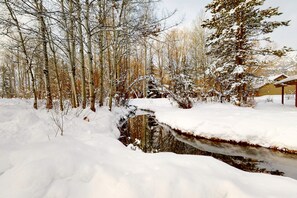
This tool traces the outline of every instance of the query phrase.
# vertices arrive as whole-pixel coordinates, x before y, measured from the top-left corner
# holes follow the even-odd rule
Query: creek
[[[148,153],[167,152],[172,152],[178,154],[198,155],[211,156],[230,165],[245,171],[266,173],[276,175],[280,175],[290,177],[297,180],[297,155],[273,150],[261,147],[245,146],[234,144],[209,140],[200,138],[186,136],[179,132],[163,124],[158,123],[153,114],[137,111],[135,116],[122,120],[119,125],[121,135],[119,139],[123,144],[128,145],[133,149],[139,148],[143,151]]]

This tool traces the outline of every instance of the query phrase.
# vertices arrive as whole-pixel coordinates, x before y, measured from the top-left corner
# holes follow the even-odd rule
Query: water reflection
[[[120,141],[126,145],[133,144],[139,147],[145,152],[153,153],[156,152],[173,152],[179,154],[204,155],[211,156],[224,162],[230,165],[246,171],[255,172],[261,172],[279,175],[283,175],[297,179],[297,155],[288,154],[259,147],[242,146],[226,143],[215,142],[204,139],[192,138],[182,135],[166,126],[158,124],[153,115],[139,115],[122,122],[120,127],[121,133]]]

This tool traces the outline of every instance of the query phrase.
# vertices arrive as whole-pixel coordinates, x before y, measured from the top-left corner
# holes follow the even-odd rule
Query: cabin
[[[271,76],[269,77],[264,79],[263,81],[259,83],[254,86],[255,92],[255,96],[274,95],[280,95],[282,94],[282,90],[278,87],[277,88],[274,84],[279,82],[283,80],[288,78],[288,76],[284,74],[279,74],[281,75]],[[294,94],[295,92],[295,86],[293,85],[287,85],[284,91],[284,94]]]
[[[275,83],[276,84],[274,84],[276,88],[280,88],[281,86],[282,104],[284,104],[284,99],[285,89],[286,91],[287,87],[292,86],[295,88],[295,105],[297,108],[297,75],[293,76],[291,76],[280,81]]]

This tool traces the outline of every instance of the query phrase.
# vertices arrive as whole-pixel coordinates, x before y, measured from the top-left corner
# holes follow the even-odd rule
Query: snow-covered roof
[[[268,80],[273,81],[274,81],[278,78],[283,76],[287,78],[288,78],[288,76],[284,74],[278,74],[280,75],[276,75],[270,76],[269,75]]]
[[[291,76],[276,83],[274,85],[278,86],[279,84],[279,86],[283,85],[294,84],[297,82],[297,75],[293,75],[295,76]]]
[[[276,82],[276,78],[277,79],[280,77],[285,76],[283,77],[288,78],[288,76],[284,74],[279,74],[277,75],[270,76],[268,77],[263,77],[259,78],[253,82],[254,86],[253,84],[254,89],[258,89],[262,87],[267,84]]]
[[[252,85],[254,89],[258,89],[267,84],[268,83],[269,83],[267,78],[261,78],[254,80],[252,84]]]

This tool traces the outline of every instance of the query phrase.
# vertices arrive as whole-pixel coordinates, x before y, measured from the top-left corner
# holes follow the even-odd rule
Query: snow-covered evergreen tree
[[[192,74],[193,74],[192,70],[193,70],[187,62],[186,57],[183,57],[181,63],[182,61],[182,67],[180,71],[174,76],[174,88],[176,97],[178,98],[179,104],[182,108],[190,108],[192,107],[192,103],[190,99],[194,92],[194,86],[193,78]]]
[[[276,28],[282,26],[288,26],[289,21],[272,21],[270,18],[274,16],[281,15],[277,8],[271,8],[263,9],[262,5],[264,4],[265,0],[214,0],[206,6],[207,9],[212,15],[211,19],[205,20],[203,26],[213,31],[208,38],[209,54],[215,60],[211,66],[211,68],[207,73],[213,78],[215,90],[222,96],[238,105],[242,104],[247,102],[249,81],[251,81],[251,73],[254,67],[260,65],[256,58],[259,55],[269,55],[271,54],[281,56],[289,49],[285,47],[280,50],[273,49],[259,45],[260,41],[266,41],[270,42],[270,38],[266,35],[272,32]]]
[[[158,85],[158,81],[155,76],[155,70],[154,72],[155,67],[152,59],[151,57],[150,64],[148,70],[149,70],[148,72],[149,76],[148,74],[147,92],[147,98],[161,98],[162,94],[161,92],[161,88]]]

